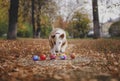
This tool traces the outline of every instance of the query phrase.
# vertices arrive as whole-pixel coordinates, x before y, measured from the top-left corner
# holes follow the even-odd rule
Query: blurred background
[[[53,27],[54,28],[58,27],[62,28],[66,31],[68,39],[69,38],[88,38],[93,37],[91,38],[110,37],[120,37],[120,1],[118,0],[71,0],[0,0],[0,38],[15,39],[18,37],[23,38],[48,38],[49,35]]]

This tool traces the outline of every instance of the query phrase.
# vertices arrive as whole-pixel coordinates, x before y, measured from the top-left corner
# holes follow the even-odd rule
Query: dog
[[[54,28],[49,36],[49,43],[51,48],[51,52],[50,50],[51,54],[57,54],[64,53],[67,47],[68,42],[67,44],[66,34],[64,30],[60,28],[55,28],[55,30]]]

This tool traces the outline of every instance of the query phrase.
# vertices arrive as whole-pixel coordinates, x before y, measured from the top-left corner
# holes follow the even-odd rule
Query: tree
[[[49,19],[50,24],[51,22],[52,28],[54,28],[54,24],[58,15],[58,5],[55,1],[57,0],[48,0],[46,4],[44,5],[43,6],[41,10],[42,13],[40,14],[44,14],[48,16],[50,20]]]
[[[18,14],[19,0],[10,0],[10,4],[9,15],[9,24],[7,36],[7,39],[16,39],[17,35],[17,26]]]
[[[51,15],[54,16],[55,8],[58,6],[56,6],[54,1],[52,0],[32,0],[32,20],[33,32],[33,36],[34,38],[39,37],[39,34],[42,29],[41,28],[41,23],[42,19],[41,21],[41,16],[44,16],[42,15],[43,13],[45,17],[45,15],[51,18],[48,19],[52,19]]]
[[[91,19],[89,19],[87,14],[83,14],[79,12],[75,12],[73,16],[71,21],[70,22],[70,26],[68,27],[68,31],[71,36],[75,38],[82,38],[86,37],[87,34],[89,30],[90,26],[89,27],[90,20]]]
[[[94,38],[99,38],[100,36],[100,28],[99,21],[98,8],[98,3],[97,5],[98,0],[92,0],[92,4],[93,12],[93,20],[94,32]]]
[[[36,31],[35,26],[35,20],[34,13],[35,15],[34,11],[35,9],[34,2],[36,1],[32,0],[32,20],[33,32],[33,38],[37,37],[36,36],[36,32],[35,29]]]
[[[36,18],[37,22],[36,20],[37,24],[36,35],[37,39],[38,38],[40,37],[41,27],[40,21],[41,21],[40,17],[41,13],[40,11],[41,9],[41,5],[42,5],[40,1],[41,0],[38,0],[38,4],[36,5],[38,5],[37,12],[37,20]]]
[[[59,16],[55,19],[57,19],[54,24],[55,27],[59,27],[63,28],[63,22],[64,22],[62,17],[60,16]]]

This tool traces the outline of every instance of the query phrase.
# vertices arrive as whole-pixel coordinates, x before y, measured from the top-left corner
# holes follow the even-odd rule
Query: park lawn
[[[0,81],[47,81],[101,81],[112,81],[110,80],[119,81],[120,79],[120,65],[119,67],[120,61],[120,40],[118,39],[69,39],[68,42],[68,47],[66,52],[67,58],[66,60],[60,60],[58,55],[56,59],[57,60],[50,60],[49,56],[50,52],[49,53],[50,49],[48,39],[18,39],[16,40],[0,40]],[[36,61],[36,62],[32,60],[32,56],[35,55],[41,55],[39,54],[44,54],[47,56],[47,60],[43,61]],[[75,53],[76,54],[76,58],[75,59],[71,59],[70,56],[71,53]]]

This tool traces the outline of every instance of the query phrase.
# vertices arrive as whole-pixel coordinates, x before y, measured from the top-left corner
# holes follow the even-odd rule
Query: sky
[[[106,2],[99,3],[99,10],[100,22],[105,22],[111,18],[111,19],[115,19],[119,17],[120,17],[120,0],[111,0],[111,4],[110,2],[106,3]],[[106,6],[106,4],[107,4],[107,5]]]
[[[78,10],[84,13],[90,14],[89,15],[89,16],[92,21],[92,0],[60,0],[62,1],[58,0],[56,1],[60,8],[60,9],[59,11],[62,16],[66,19],[66,18],[71,16],[73,13],[73,12]],[[107,22],[111,17],[111,19],[115,19],[119,17],[120,17],[120,0],[98,0],[99,12],[99,19],[100,23],[102,23]]]

